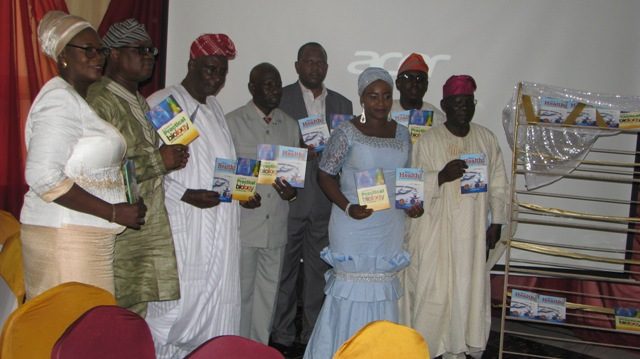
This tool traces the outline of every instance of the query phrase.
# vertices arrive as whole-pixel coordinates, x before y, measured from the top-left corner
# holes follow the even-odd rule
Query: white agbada
[[[425,133],[415,146],[412,157],[412,167],[423,168],[428,179],[425,186],[425,214],[419,219],[410,221],[407,239],[407,249],[411,256],[411,265],[405,270],[404,277],[406,293],[400,304],[404,323],[418,330],[428,342],[432,356],[450,353],[478,352],[484,350],[490,331],[490,296],[489,269],[486,265],[486,232],[490,213],[492,223],[506,223],[508,188],[502,155],[495,135],[482,126],[471,123],[470,131],[466,137],[453,136],[445,126],[438,126]],[[460,179],[437,186],[437,174],[447,163],[463,154],[485,153],[488,161],[489,190],[484,193],[460,194]]]
[[[166,204],[174,240],[179,273],[181,299],[174,301],[149,303],[146,319],[151,328],[158,358],[182,358],[205,341],[219,335],[238,334],[240,321],[239,236],[239,222],[240,210],[237,201],[230,203],[222,203],[210,209],[200,209],[180,200],[186,189],[212,189],[214,165],[216,157],[232,159],[236,158],[233,142],[226,123],[222,109],[213,95],[206,98],[206,106],[193,99],[183,86],[178,85],[156,92],[148,98],[151,107],[171,94],[193,120],[201,135],[189,145],[190,158],[184,169],[169,173],[165,178]]]

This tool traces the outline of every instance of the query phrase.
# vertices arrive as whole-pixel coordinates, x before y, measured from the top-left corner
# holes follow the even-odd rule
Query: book
[[[329,117],[331,126],[330,128],[330,132],[339,127],[340,124],[347,121],[349,121],[354,117],[350,114],[330,114]]]
[[[270,144],[257,144],[257,158],[260,162],[260,166],[257,183],[260,184],[273,184],[277,176],[278,166],[276,159],[277,150],[278,146]]]
[[[545,123],[562,124],[576,105],[576,101],[569,99],[549,97],[540,97],[538,105],[538,115],[541,122]]]
[[[538,295],[538,301],[536,318],[548,321],[557,322],[564,322],[566,319],[566,298],[546,295]]]
[[[615,320],[615,329],[621,330],[640,331],[640,310],[636,308],[616,307],[618,308],[614,308]]]
[[[186,145],[196,139],[200,134],[185,111],[180,106],[172,95],[170,95],[148,111],[145,115],[156,130],[165,144],[181,144]]]
[[[512,289],[511,294],[511,298],[510,303],[509,312],[511,316],[533,319],[536,317],[538,310],[537,308],[538,304],[538,294],[532,292],[521,290],[516,289]]]
[[[235,188],[236,182],[236,160],[221,158],[216,158],[215,162],[214,175],[212,190],[220,194],[220,202],[232,202],[232,193]]]
[[[465,171],[460,182],[461,190],[461,194],[487,192],[488,190],[488,184],[487,159],[485,154],[481,153],[479,154],[464,154],[460,156],[460,159],[464,160],[468,167]]]
[[[232,199],[242,201],[246,201],[255,195],[260,164],[258,160],[246,158],[238,158],[236,165],[236,181],[232,193]]]
[[[625,111],[621,111],[619,115],[619,127],[625,129],[636,128],[640,128],[640,111],[631,111],[633,112]]]
[[[597,109],[598,112],[601,116],[604,121],[606,126],[610,128],[618,128],[620,124],[620,112],[619,110],[607,109]]]
[[[383,170],[380,168],[371,169],[354,173],[359,205],[366,205],[367,207],[376,211],[382,210],[390,208],[389,199],[385,182]]]
[[[410,126],[409,125],[409,120],[411,116],[411,110],[407,110],[405,111],[397,111],[391,112],[391,116],[393,120],[397,122],[397,123],[406,127]]]
[[[129,159],[125,159],[124,163],[122,165],[122,170],[125,187],[125,191],[128,203],[131,204],[138,202],[139,196],[139,190],[137,180],[135,176],[135,164],[133,160]]]
[[[330,136],[329,129],[325,120],[322,115],[313,115],[298,120],[299,125],[302,137],[304,143],[316,152],[321,152],[324,148]]]
[[[423,207],[424,195],[424,187],[423,170],[418,168],[397,168],[396,171],[395,194],[395,208],[400,209],[407,209],[417,204]]]
[[[277,152],[276,159],[278,167],[277,172],[277,177],[285,180],[293,187],[300,188],[304,187],[306,167],[306,163],[308,151],[306,148],[302,148],[278,145],[277,148]]]
[[[411,137],[411,142],[414,144],[420,137],[426,131],[431,128],[433,120],[433,111],[410,110],[410,115],[409,120],[408,127]]]

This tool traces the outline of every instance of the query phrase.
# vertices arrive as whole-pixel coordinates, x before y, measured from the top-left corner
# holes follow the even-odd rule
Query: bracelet
[[[297,198],[297,196],[295,195],[287,201],[292,202],[296,200]]]
[[[111,204],[112,212],[111,218],[110,222],[115,222],[116,216],[116,208],[114,204]]]
[[[352,204],[350,203],[348,203],[345,207],[344,211],[347,216],[347,217],[351,217],[349,213],[349,208],[350,208]]]

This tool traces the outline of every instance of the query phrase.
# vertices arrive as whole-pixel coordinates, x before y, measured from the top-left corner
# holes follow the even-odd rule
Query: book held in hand
[[[186,112],[180,106],[172,95],[170,95],[148,111],[145,115],[159,134],[165,144],[180,144],[187,145],[198,137],[199,133]]]
[[[260,184],[273,184],[277,176],[278,166],[276,159],[278,147],[277,145],[267,144],[257,144],[257,158],[260,162],[260,168],[257,183]]]
[[[397,122],[399,124],[405,126],[403,127],[408,127],[409,125],[409,120],[411,116],[411,110],[407,110],[403,111],[397,111],[391,112],[391,116],[393,120]]]
[[[122,166],[123,179],[124,179],[127,202],[131,204],[138,202],[139,196],[139,190],[137,180],[135,176],[135,164],[133,160],[126,158]]]
[[[232,193],[235,188],[236,182],[236,161],[231,159],[216,158],[215,162],[214,175],[212,190],[216,192],[220,195],[220,202],[232,202]]]
[[[277,155],[276,159],[278,166],[277,177],[285,180],[293,187],[300,188],[304,188],[306,168],[306,163],[308,151],[306,148],[302,148],[278,145],[277,148]]]
[[[464,160],[468,167],[464,173],[460,183],[462,194],[486,192],[488,191],[488,174],[487,167],[488,165],[486,155],[482,153],[478,154],[465,154],[460,156],[460,159]]]
[[[353,117],[353,115],[349,114],[331,114],[329,115],[331,126],[330,130],[332,133],[332,131],[340,126],[343,122],[350,121]]]
[[[298,120],[299,125],[302,137],[304,143],[316,152],[321,152],[324,148],[330,136],[329,129],[323,116],[318,114],[319,115],[314,115],[304,118]]]
[[[383,170],[380,168],[371,169],[354,173],[359,205],[365,205],[369,208],[375,211],[382,210],[390,208],[389,199],[385,182]]]
[[[395,194],[395,208],[400,209],[407,209],[417,205],[423,206],[424,196],[424,187],[423,170],[418,168],[397,168],[396,171]]]
[[[260,164],[258,160],[246,158],[238,158],[236,165],[236,181],[235,186],[232,192],[232,198],[241,201],[246,201],[255,195]]]
[[[433,111],[411,110],[409,120],[408,127],[411,137],[412,144],[415,144],[420,137],[424,133],[431,128],[433,120]]]

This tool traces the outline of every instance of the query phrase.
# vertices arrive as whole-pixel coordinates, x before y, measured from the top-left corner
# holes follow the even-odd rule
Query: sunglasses
[[[157,55],[159,51],[158,49],[154,47],[136,46],[121,46],[117,48],[125,48],[136,49],[139,55],[143,56],[146,55],[150,55],[155,56]]]
[[[405,73],[400,75],[400,78],[408,81],[421,82],[426,81],[428,80],[426,75],[421,75],[407,74]]]
[[[105,57],[109,55],[110,51],[110,49],[106,47],[102,47],[98,48],[91,46],[80,46],[72,44],[68,44],[65,46],[67,46],[84,50],[85,56],[88,58],[93,58],[97,56],[99,54]]]

